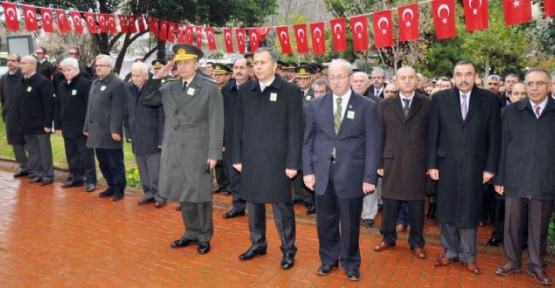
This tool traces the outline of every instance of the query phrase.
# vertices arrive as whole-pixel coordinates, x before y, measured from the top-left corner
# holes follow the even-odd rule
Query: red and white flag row
[[[81,35],[84,31],[83,21],[90,33],[134,33],[147,31],[143,15],[122,15],[60,10],[24,5],[22,7],[26,31],[39,31],[37,20],[40,12],[43,32],[54,33],[54,17],[60,33],[72,32],[71,23],[75,32]],[[147,16],[146,20],[148,28],[155,38],[165,41],[192,44],[202,47],[203,29],[210,50],[216,50],[215,28],[189,25],[171,22]],[[338,52],[345,51],[347,47],[347,21],[349,24],[355,51],[367,51],[369,46],[368,14],[330,20],[329,27],[332,35],[333,49]],[[316,23],[292,25],[298,53],[309,53],[320,54],[326,53],[325,22],[314,22]],[[251,51],[258,49],[260,41],[264,40],[271,27],[258,27],[254,28],[221,28],[227,53],[234,52],[233,38],[235,37],[239,53],[245,53],[247,39],[250,44]],[[448,39],[456,36],[455,0],[432,0],[433,21],[437,39]],[[419,39],[419,3],[397,7],[398,41],[413,41]],[[372,26],[375,48],[382,48],[394,46],[393,10],[385,10],[372,13]],[[467,32],[488,29],[488,0],[463,0],[465,25]],[[532,20],[532,0],[502,0],[505,17],[507,27]],[[11,30],[20,30],[16,3],[2,3],[5,15],[6,27]],[[277,26],[276,33],[283,54],[293,54],[289,26]],[[544,15],[550,17],[555,15],[555,0],[544,0]],[[310,43],[308,36],[309,32],[311,36]],[[119,30],[116,20],[119,22]]]

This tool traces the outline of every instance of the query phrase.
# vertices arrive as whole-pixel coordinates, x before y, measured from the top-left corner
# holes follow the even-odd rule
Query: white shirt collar
[[[403,95],[402,92],[399,92],[399,96],[402,106],[403,107],[404,107],[404,103],[403,99],[407,99],[408,98],[409,100],[409,108],[415,95],[415,94],[414,90],[411,95],[409,97],[404,97],[404,93]]]
[[[270,80],[265,83],[264,83],[260,81],[259,80],[259,85],[261,89],[262,92],[266,87],[267,87],[271,85],[275,79],[275,76],[273,76]]]
[[[535,107],[538,106],[540,107],[540,111],[539,115],[541,115],[546,106],[546,105],[548,101],[548,97],[547,97],[539,104],[540,105],[536,104],[530,100],[529,100],[535,115]],[[540,116],[536,115],[537,118],[540,118],[538,117]]]
[[[342,117],[343,119],[346,111],[347,111],[347,107],[350,100],[350,98],[352,94],[352,90],[350,88],[345,94],[341,96],[342,102],[341,100],[342,112]],[[339,97],[338,95],[334,94],[333,94],[333,109],[334,115],[337,108],[337,100]]]

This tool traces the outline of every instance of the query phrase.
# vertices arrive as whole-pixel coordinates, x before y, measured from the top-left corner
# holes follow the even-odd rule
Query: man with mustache
[[[500,139],[500,117],[498,95],[474,86],[476,71],[475,65],[469,61],[460,61],[455,65],[453,74],[456,87],[438,92],[433,97],[429,123],[427,145],[427,162],[428,173],[432,179],[438,182],[436,219],[440,226],[441,241],[444,251],[435,263],[435,267],[444,267],[455,261],[459,261],[473,274],[481,273],[476,263],[476,233],[481,214],[483,187],[496,174]]]

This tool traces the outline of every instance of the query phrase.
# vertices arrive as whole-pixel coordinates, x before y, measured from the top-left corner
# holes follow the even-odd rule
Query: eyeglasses
[[[328,76],[328,80],[331,82],[333,82],[337,80],[341,80],[346,79],[346,78],[351,76],[351,74],[347,74],[349,75],[345,75],[341,76],[342,75],[334,76]]]
[[[548,82],[541,81],[538,81],[534,82],[528,82],[524,83],[529,87],[533,87],[536,86],[536,85],[540,87],[544,85],[550,83]]]
[[[110,67],[110,65],[106,64],[96,64],[95,67]]]

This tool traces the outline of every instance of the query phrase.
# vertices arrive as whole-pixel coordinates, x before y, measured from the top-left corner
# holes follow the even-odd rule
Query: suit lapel
[[[421,107],[422,105],[422,98],[417,94],[415,94],[415,95],[413,98],[406,121],[409,121],[416,113]]]
[[[335,131],[334,115],[333,104],[333,95],[331,92],[327,94],[323,97],[326,97],[323,102],[323,108],[321,112],[319,113],[323,113],[324,125],[325,130],[326,130],[334,137],[336,136]],[[331,114],[331,117],[327,116]]]
[[[471,93],[471,96],[469,105],[469,109],[467,115],[467,116],[464,122],[466,123],[467,122],[471,119],[473,115],[475,115],[477,111],[481,105],[483,98],[481,94],[478,89],[473,89]]]
[[[177,96],[180,98],[176,109],[180,109],[181,108],[194,99],[199,93],[201,89],[201,85],[200,85],[202,80],[199,75],[200,74],[196,74],[191,83],[188,84],[186,89],[182,91],[181,85],[178,85],[180,91],[181,89],[181,93],[179,94],[175,93],[180,96]],[[171,88],[175,88],[177,86],[175,86]],[[172,95],[174,94],[173,92]]]
[[[403,124],[405,121],[404,113],[403,112],[400,97],[402,97],[398,94],[396,94],[392,100],[393,100],[393,110],[395,114],[399,119]]]
[[[456,88],[452,88],[447,96],[451,107],[451,111],[455,111],[454,113],[456,117],[461,123],[461,124],[464,123],[463,118],[462,120],[461,108],[459,90]]]
[[[337,134],[338,139],[339,138],[344,130],[348,128],[352,120],[347,117],[349,113],[349,111],[351,111],[355,112],[355,117],[357,117],[356,114],[355,110],[357,102],[355,98],[355,94],[353,91],[352,93],[346,107],[345,114],[344,114],[342,119],[340,128]],[[333,105],[332,107],[332,112],[333,110]],[[360,117],[360,116],[361,115],[357,116]]]

